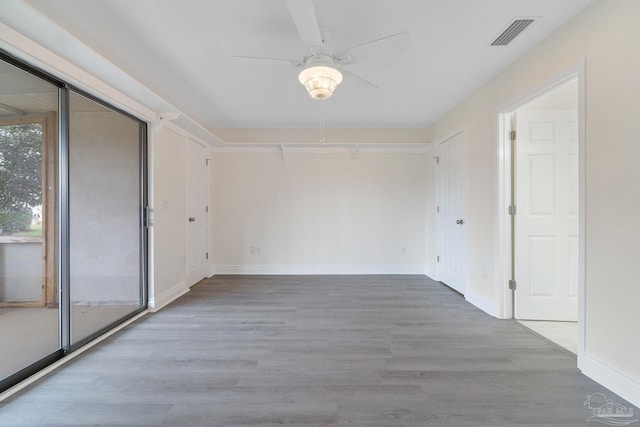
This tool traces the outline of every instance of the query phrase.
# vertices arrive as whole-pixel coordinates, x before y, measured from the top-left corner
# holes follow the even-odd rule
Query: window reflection
[[[0,343],[0,380],[57,351],[60,347],[59,337],[55,247],[56,153],[57,87],[9,64],[0,61]]]

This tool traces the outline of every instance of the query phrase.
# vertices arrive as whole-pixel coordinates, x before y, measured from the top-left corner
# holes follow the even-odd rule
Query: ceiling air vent
[[[516,19],[490,44],[493,46],[506,46],[525,29],[532,23],[534,22],[534,19]]]

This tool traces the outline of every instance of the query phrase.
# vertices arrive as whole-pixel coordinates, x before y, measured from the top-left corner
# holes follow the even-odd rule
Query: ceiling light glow
[[[315,99],[326,99],[332,96],[335,89],[342,81],[342,73],[338,70],[329,66],[323,65],[313,65],[302,70],[299,75],[299,80],[308,92],[311,97]]]

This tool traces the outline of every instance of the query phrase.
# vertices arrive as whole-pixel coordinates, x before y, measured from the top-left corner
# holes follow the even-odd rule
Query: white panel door
[[[436,172],[437,230],[437,254],[438,258],[437,267],[438,280],[446,284],[464,295],[466,288],[467,262],[466,235],[466,172],[464,134],[461,133],[437,145],[438,162]]]
[[[515,202],[517,210],[515,217],[515,278],[517,285],[515,296],[515,316],[519,319],[569,321],[577,321],[578,298],[578,112],[566,111],[519,111],[517,115],[517,128],[515,148]]]
[[[187,274],[187,285],[190,286],[208,276],[208,250],[209,245],[208,240],[209,235],[208,228],[209,219],[208,206],[208,180],[209,176],[205,148],[196,143],[189,143],[187,150],[187,216],[186,220],[187,228],[187,243],[186,252]]]

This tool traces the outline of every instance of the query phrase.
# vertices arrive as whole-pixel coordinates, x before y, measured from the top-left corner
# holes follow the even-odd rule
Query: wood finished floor
[[[423,276],[324,276],[248,277],[229,276],[210,278],[193,287],[191,292],[158,313],[147,315],[34,385],[0,405],[0,426],[60,426],[73,425],[262,427],[283,426],[313,427],[328,426],[414,427],[421,426],[586,426],[590,411],[582,405],[588,393],[601,392],[623,404],[629,404],[577,372],[575,358],[512,321],[497,320],[475,308],[450,289]]]

